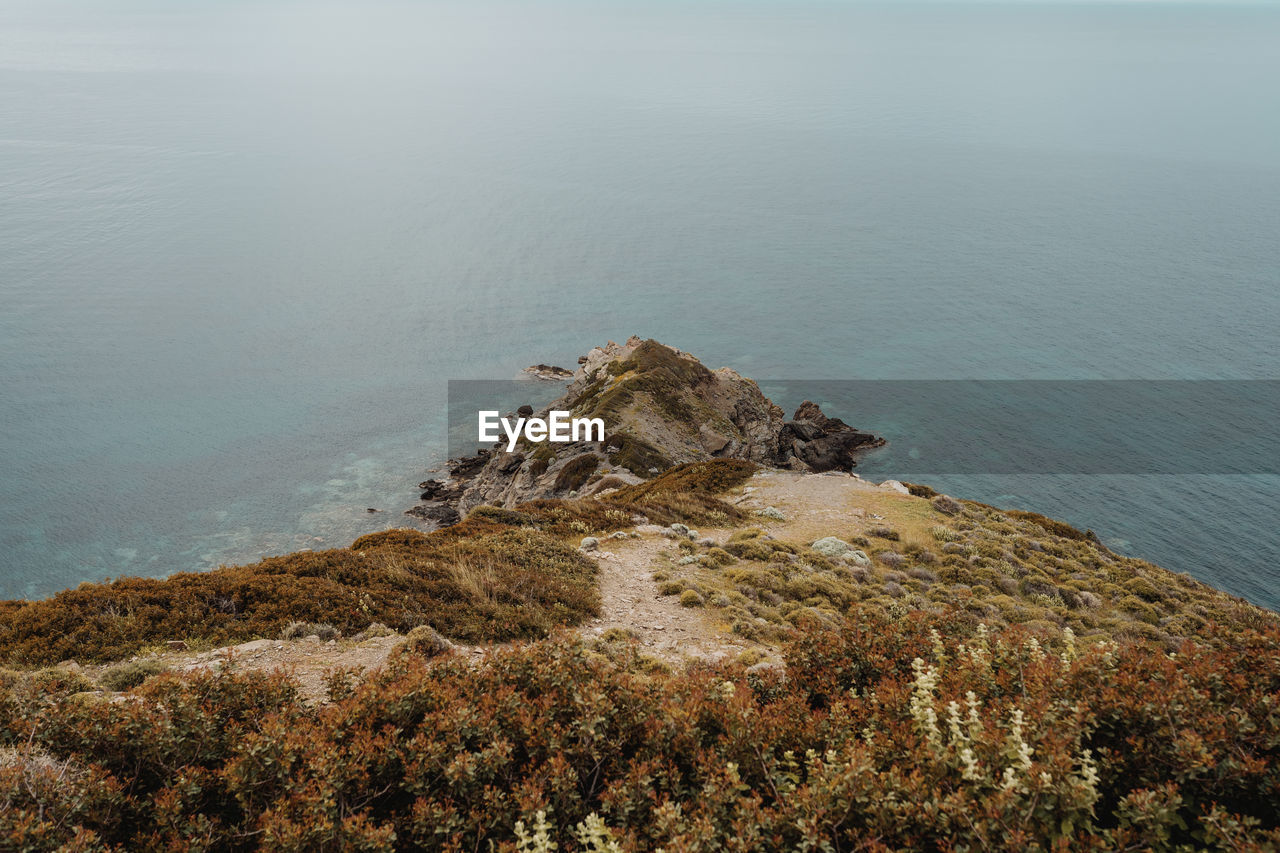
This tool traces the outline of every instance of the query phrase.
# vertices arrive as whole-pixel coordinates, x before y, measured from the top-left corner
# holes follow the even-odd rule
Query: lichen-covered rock
[[[854,550],[852,545],[834,536],[828,536],[815,541],[811,546],[812,550],[824,556],[831,557],[838,557],[842,556],[847,552]]]
[[[864,551],[856,549],[844,553],[842,557],[846,562],[856,566],[865,568],[871,566],[872,561]]]
[[[580,543],[580,550],[587,552],[589,552],[597,550],[599,546],[599,540],[595,537],[588,536],[583,538]]]

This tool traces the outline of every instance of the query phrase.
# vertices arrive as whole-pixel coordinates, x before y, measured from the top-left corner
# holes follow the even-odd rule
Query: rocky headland
[[[555,380],[571,379],[564,394],[539,412],[522,406],[519,416],[545,417],[549,410],[569,411],[576,417],[602,418],[607,430],[603,441],[535,445],[526,441],[511,453],[500,445],[448,462],[448,479],[423,481],[421,501],[406,514],[444,526],[458,522],[470,509],[485,503],[508,508],[533,499],[598,495],[619,487],[640,483],[678,464],[716,459],[743,459],[769,467],[808,472],[849,471],[856,463],[858,453],[885,444],[885,440],[824,414],[816,403],[803,402],[790,418],[761,392],[757,384],[727,367],[709,370],[696,357],[658,342],[634,337],[622,344],[610,342],[580,358],[576,373],[541,363],[525,370],[535,378]]]

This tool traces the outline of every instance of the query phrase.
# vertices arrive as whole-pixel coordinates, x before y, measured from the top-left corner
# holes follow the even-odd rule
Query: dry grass
[[[445,566],[450,579],[460,592],[475,603],[487,606],[497,605],[502,585],[499,572],[493,558],[482,555],[464,555]]]
[[[788,522],[768,525],[773,537],[759,529],[737,530],[720,549],[697,549],[683,543],[658,570],[664,594],[677,595],[692,589],[730,629],[751,639],[778,640],[791,636],[806,616],[828,621],[858,614],[906,618],[911,612],[954,613],[992,625],[1022,625],[1050,639],[1069,627],[1079,637],[1147,639],[1175,648],[1185,638],[1212,638],[1220,627],[1261,629],[1277,623],[1277,616],[1191,579],[1140,560],[1115,555],[1085,533],[1038,514],[1002,511],[980,504],[963,501],[955,514],[938,510],[926,497],[905,495],[851,481],[811,480],[827,503],[817,506],[790,482],[765,478],[757,499],[782,506]],[[867,552],[871,566],[814,553],[807,544],[833,535]]]

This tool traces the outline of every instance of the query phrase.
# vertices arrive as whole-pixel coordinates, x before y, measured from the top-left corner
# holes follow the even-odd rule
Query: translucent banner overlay
[[[857,470],[902,478],[924,474],[1280,474],[1280,380],[762,380],[760,390],[791,414],[800,402],[812,399],[827,415],[888,439],[888,446],[865,453]],[[513,415],[525,403],[540,411],[563,392],[565,385],[551,381],[453,380],[449,382],[449,456],[471,455],[478,447],[477,413],[485,409]]]

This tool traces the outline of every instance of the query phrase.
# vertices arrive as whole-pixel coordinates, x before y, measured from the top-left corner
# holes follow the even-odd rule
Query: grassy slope
[[[958,502],[946,513],[926,498],[866,487],[825,490],[841,502],[801,510],[771,535],[740,529],[723,550],[713,551],[682,543],[680,557],[656,572],[664,593],[678,596],[691,589],[740,634],[753,638],[782,639],[806,616],[835,624],[848,613],[887,615],[898,619],[913,611],[961,614],[973,624],[1022,625],[1048,640],[1069,626],[1077,637],[1152,640],[1172,649],[1187,637],[1205,637],[1223,627],[1234,630],[1277,625],[1276,615],[1194,580],[1139,559],[1116,555],[1071,526],[1031,513],[1006,512],[975,502]],[[871,557],[869,566],[816,553],[807,546],[827,535],[841,538]],[[816,482],[827,484],[855,483],[837,479]]]

